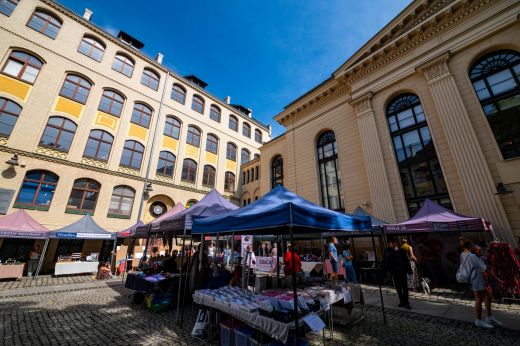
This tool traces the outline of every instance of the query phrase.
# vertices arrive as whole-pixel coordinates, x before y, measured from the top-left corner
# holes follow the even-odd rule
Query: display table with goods
[[[0,264],[0,279],[19,279],[23,277],[23,274],[25,263],[16,262],[14,263],[8,263]]]
[[[67,275],[78,274],[91,273],[97,273],[99,265],[99,261],[58,261],[55,265],[54,276]]]
[[[213,309],[225,314],[246,324],[256,331],[267,335],[276,340],[286,343],[289,339],[290,330],[295,327],[293,294],[291,290],[276,289],[272,290],[266,290],[257,294],[236,287],[226,286],[215,290],[204,289],[196,291],[193,295],[194,302],[204,308]],[[332,305],[345,299],[345,293],[350,290],[334,289],[325,287],[315,286],[297,290],[300,321],[300,326],[312,319],[330,311]],[[211,334],[207,338],[211,341]],[[214,330],[210,326],[209,331]]]
[[[175,273],[166,273],[146,274],[142,272],[130,272],[127,277],[125,285],[126,288],[136,291],[132,296],[133,302],[137,304],[144,302],[147,308],[153,313],[164,311],[172,309],[177,296],[180,275]]]

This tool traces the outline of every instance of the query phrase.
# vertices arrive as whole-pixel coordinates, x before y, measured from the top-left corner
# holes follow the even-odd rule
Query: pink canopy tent
[[[428,199],[426,199],[423,206],[419,210],[415,216],[404,222],[396,224],[385,224],[382,226],[385,234],[405,234],[416,233],[439,232],[471,232],[492,231],[491,224],[482,218],[465,216],[451,211]]]
[[[138,222],[125,230],[118,232],[117,233],[117,238],[129,238],[133,236],[138,228],[145,225],[142,221],[138,221]]]
[[[35,239],[43,239],[48,238],[49,230],[31,217],[22,209],[21,209],[11,214],[0,218],[0,238],[12,238]]]
[[[168,219],[181,212],[186,209],[184,205],[178,202],[174,207],[155,219],[151,222],[145,225],[136,228],[136,231],[133,237],[136,238],[144,238],[148,237],[150,230],[154,230],[159,228],[161,221]]]

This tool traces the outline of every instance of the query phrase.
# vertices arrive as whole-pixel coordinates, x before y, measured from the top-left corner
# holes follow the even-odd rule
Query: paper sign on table
[[[324,299],[320,299],[320,303],[321,309],[325,311],[329,311],[330,309],[330,304],[328,300],[323,298]]]
[[[304,321],[314,333],[317,333],[325,328],[325,324],[321,319],[320,317],[313,313],[311,313],[303,318]]]
[[[352,298],[350,290],[347,288],[343,287],[342,289],[343,295],[343,299],[345,304],[347,304],[351,302],[352,300]]]

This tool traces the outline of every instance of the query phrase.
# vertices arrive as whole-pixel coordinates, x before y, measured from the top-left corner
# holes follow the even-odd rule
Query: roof
[[[22,209],[19,210],[1,218],[0,219],[0,238],[15,238],[34,239],[47,238],[49,230],[31,217]]]
[[[371,220],[372,226],[381,226],[385,224],[388,224],[388,222],[386,222],[377,218],[368,212],[364,209],[360,207],[357,207],[352,214],[355,215],[362,216],[366,216],[370,218]]]

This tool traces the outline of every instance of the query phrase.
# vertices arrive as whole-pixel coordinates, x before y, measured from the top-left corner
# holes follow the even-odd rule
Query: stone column
[[[395,222],[395,215],[386,171],[381,148],[381,144],[377,130],[375,116],[371,103],[372,93],[369,93],[351,102],[355,110],[361,140],[364,159],[367,173],[370,192],[374,215],[379,218],[388,222]]]
[[[497,236],[503,241],[514,243],[509,223],[506,214],[499,198],[496,194],[496,188],[467,112],[453,76],[450,72],[447,62],[449,58],[449,52],[419,67],[418,70],[424,73],[431,93],[456,166],[471,213],[475,216],[483,217],[492,223]]]

